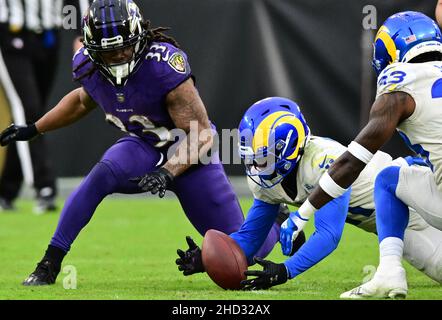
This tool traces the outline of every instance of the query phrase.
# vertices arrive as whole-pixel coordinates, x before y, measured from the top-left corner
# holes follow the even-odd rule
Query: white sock
[[[401,261],[402,260],[404,243],[400,238],[394,237],[387,237],[381,241],[380,246],[380,261],[378,269],[389,268],[393,266],[402,266]]]

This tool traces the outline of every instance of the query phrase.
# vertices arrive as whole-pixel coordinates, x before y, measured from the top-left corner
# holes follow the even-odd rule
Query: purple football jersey
[[[191,69],[185,53],[171,44],[164,42],[153,42],[144,52],[135,72],[131,74],[124,86],[115,86],[97,69],[79,80],[80,83],[93,100],[102,108],[106,115],[106,120],[123,131],[140,137],[158,148],[164,146],[170,141],[169,130],[175,128],[174,124],[165,105],[165,99],[167,94],[177,87],[191,76]],[[77,78],[93,69],[93,65],[86,50],[82,48],[75,54],[73,62],[73,77]]]

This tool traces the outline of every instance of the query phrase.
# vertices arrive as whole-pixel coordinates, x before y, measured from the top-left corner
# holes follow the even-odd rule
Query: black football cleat
[[[57,265],[53,262],[44,258],[42,261],[37,264],[37,268],[35,270],[28,278],[24,280],[22,284],[25,286],[38,286],[49,285],[54,284],[59,273],[61,268],[60,265]]]

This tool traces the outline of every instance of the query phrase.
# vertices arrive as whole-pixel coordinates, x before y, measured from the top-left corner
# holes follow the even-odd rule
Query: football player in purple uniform
[[[205,107],[197,91],[186,55],[172,38],[162,33],[163,28],[151,29],[148,21],[144,21],[139,9],[132,0],[96,0],[91,5],[83,20],[84,46],[73,57],[73,76],[82,86],[69,93],[51,110],[34,124],[26,126],[11,125],[0,136],[1,146],[14,141],[31,140],[39,135],[74,123],[98,106],[104,111],[107,121],[128,133],[106,151],[102,158],[65,203],[57,228],[44,256],[35,270],[22,284],[31,286],[54,284],[60,271],[63,258],[82,229],[87,225],[100,202],[108,195],[114,193],[130,194],[148,192],[163,197],[167,189],[173,191],[177,196],[187,217],[202,236],[208,229],[216,229],[229,234],[238,230],[245,218],[220,161],[212,161],[208,164],[202,164],[197,155],[211,149],[215,129],[209,120]],[[279,227],[277,223],[261,249],[260,256],[267,255],[279,238]],[[190,132],[191,122],[198,124],[198,133],[210,131],[205,139],[193,138]],[[178,140],[170,135],[172,129],[182,129],[186,137]],[[182,162],[183,152],[187,160]]]

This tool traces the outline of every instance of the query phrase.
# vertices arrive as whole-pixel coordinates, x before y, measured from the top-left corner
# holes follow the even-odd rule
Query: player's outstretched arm
[[[315,213],[315,231],[295,254],[284,262],[289,274],[289,278],[291,279],[308,270],[328,256],[338,247],[344,228],[351,196],[351,187],[346,193],[328,203]],[[281,243],[282,250],[284,251],[284,247],[291,244],[289,239],[288,244]]]
[[[308,219],[317,210],[333,199],[338,197],[344,193],[357,178],[366,165],[371,159],[374,153],[380,149],[393,135],[397,126],[414,112],[415,107],[415,103],[412,97],[404,92],[394,92],[379,96],[373,105],[370,114],[370,118],[368,123],[349,146],[348,150],[335,161],[328,171],[321,178],[319,184],[312,193],[304,204],[299,208],[298,212],[303,218]]]
[[[96,104],[83,88],[79,88],[72,91],[63,98],[58,104],[35,123],[37,129],[39,133],[44,133],[65,127],[77,121],[83,117],[96,107]]]
[[[251,265],[254,263],[253,258],[264,243],[279,213],[280,204],[271,204],[255,198],[252,206],[248,212],[245,220],[238,231],[237,231],[229,235],[233,238],[243,251],[247,259],[248,264]]]
[[[51,110],[35,123],[27,124],[29,125],[20,125],[12,124],[0,134],[0,145],[5,146],[14,141],[27,141],[31,140],[39,135],[49,131],[64,127],[76,121],[88,113],[95,107],[95,104],[83,89],[80,88],[73,91],[67,95]]]
[[[267,289],[273,286],[282,284],[310,268],[323,259],[336,249],[340,240],[342,234],[349,205],[351,190],[348,191],[319,210],[315,218],[315,233],[301,247],[294,255],[283,263],[275,263],[269,260],[254,260],[263,267],[263,270],[249,270],[245,272],[246,277],[255,276],[241,282],[242,286],[244,290],[254,290]],[[283,251],[287,245],[281,242]]]

